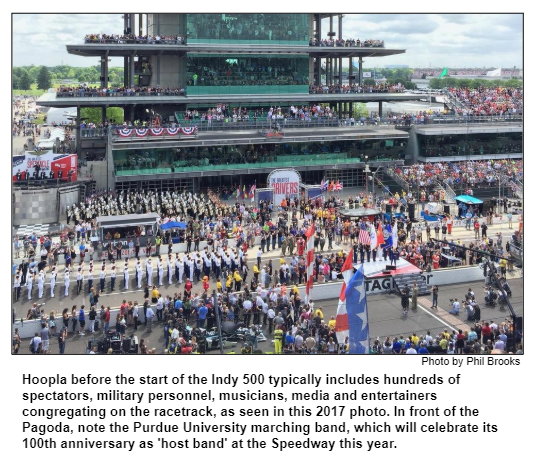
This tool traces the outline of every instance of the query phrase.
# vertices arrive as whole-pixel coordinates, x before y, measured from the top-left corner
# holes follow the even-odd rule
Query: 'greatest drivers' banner
[[[43,179],[43,172],[45,175],[44,179],[58,179],[68,182],[73,182],[77,180],[77,154],[57,154],[51,151],[48,151],[38,155],[34,152],[27,152],[23,155],[13,156],[13,178],[14,182],[21,180]]]
[[[272,188],[274,193],[273,200],[274,204],[278,206],[284,198],[288,197],[292,199],[299,196],[300,192],[300,176],[298,172],[292,169],[279,169],[271,172],[268,177],[268,186]]]

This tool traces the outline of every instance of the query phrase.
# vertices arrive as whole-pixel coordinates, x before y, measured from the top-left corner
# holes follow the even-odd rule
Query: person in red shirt
[[[479,237],[479,235],[480,225],[478,220],[475,220],[474,224],[475,238],[477,240],[481,239]]]
[[[192,283],[189,278],[187,278],[184,289],[184,295],[188,297],[189,298],[191,297]]]
[[[127,316],[128,308],[128,304],[126,300],[124,299],[120,307],[121,311],[120,313],[125,317]]]
[[[439,267],[439,263],[440,257],[438,253],[437,252],[433,254],[432,259],[433,265],[433,269],[438,269]]]
[[[449,235],[451,235],[452,228],[453,222],[450,216],[449,218],[448,216],[447,221],[447,230]]]
[[[203,278],[203,288],[206,293],[207,293],[209,289],[209,285],[208,278],[209,277],[205,276]]]
[[[302,237],[299,237],[297,240],[297,246],[298,254],[299,256],[303,256],[304,253],[305,241]]]
[[[482,337],[482,341],[483,345],[487,345],[487,343],[490,338],[491,333],[491,329],[487,322],[484,322],[483,325],[481,332]]]

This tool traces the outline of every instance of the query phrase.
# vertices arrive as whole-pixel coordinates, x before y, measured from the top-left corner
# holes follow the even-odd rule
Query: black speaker
[[[408,207],[408,212],[409,216],[407,216],[411,219],[414,219],[415,217],[415,204],[410,204],[409,202]]]
[[[396,266],[390,265],[386,265],[386,266],[385,270],[392,271],[392,270],[396,270],[397,268]]]
[[[443,210],[444,208],[444,214],[450,215],[450,206],[448,205],[444,205]]]
[[[385,209],[386,214],[387,214],[391,215],[392,213],[392,206],[390,204],[386,204],[385,208],[386,210]]]
[[[123,340],[122,345],[122,349],[124,353],[129,353],[131,346],[131,340],[129,337],[125,337]]]
[[[521,331],[523,328],[523,319],[521,316],[517,316],[515,319],[515,323],[514,324],[515,330],[517,330]]]

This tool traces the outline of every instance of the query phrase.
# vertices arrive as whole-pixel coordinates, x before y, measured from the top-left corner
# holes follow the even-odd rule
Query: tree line
[[[85,67],[74,67],[67,65],[63,65],[50,67],[30,65],[31,66],[13,67],[12,73],[13,89],[26,90],[31,89],[31,85],[36,82],[38,89],[45,91],[52,87],[54,81],[71,80],[81,83],[98,84],[100,80],[100,65]],[[123,67],[109,67],[109,84],[112,86],[121,86],[123,83]]]
[[[503,80],[501,79],[492,80],[480,79],[459,79],[451,77],[444,77],[442,78],[434,78],[429,80],[429,87],[432,89],[441,89],[450,87],[463,88],[474,88],[485,87],[489,88],[500,87],[510,87],[521,88],[523,84],[522,80],[516,79]]]

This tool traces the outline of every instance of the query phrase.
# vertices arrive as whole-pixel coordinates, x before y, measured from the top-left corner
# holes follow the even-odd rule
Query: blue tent
[[[161,225],[161,229],[164,230],[168,230],[173,228],[177,228],[184,229],[187,227],[186,223],[182,222],[178,222],[170,221],[165,224]]]
[[[464,202],[470,204],[470,203],[475,205],[476,204],[483,204],[483,201],[479,199],[469,195],[460,195],[455,197],[455,200],[458,201]]]

